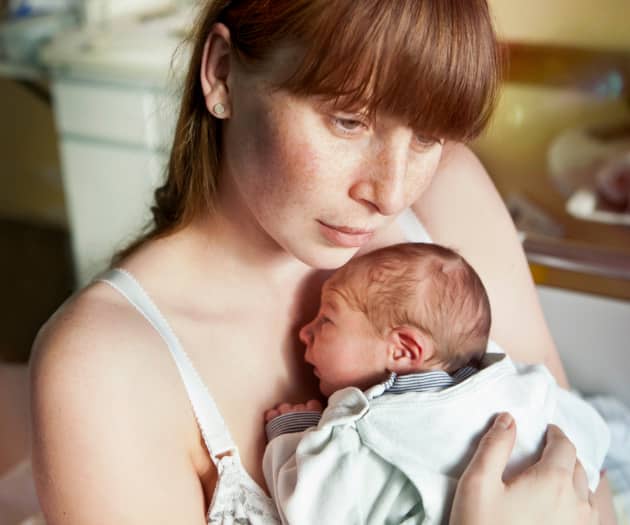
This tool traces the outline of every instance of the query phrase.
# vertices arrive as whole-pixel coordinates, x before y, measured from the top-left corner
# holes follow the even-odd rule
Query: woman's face
[[[359,112],[347,112],[314,98],[298,98],[282,91],[274,91],[269,88],[269,76],[254,75],[234,68],[229,88],[232,117],[224,122],[223,170],[220,191],[231,195],[230,208],[237,206],[264,231],[278,248],[290,253],[308,265],[319,268],[336,268],[344,263],[379,230],[391,223],[400,212],[416,200],[429,185],[439,162],[442,145],[418,136],[410,129],[386,116],[379,116],[371,122]]]

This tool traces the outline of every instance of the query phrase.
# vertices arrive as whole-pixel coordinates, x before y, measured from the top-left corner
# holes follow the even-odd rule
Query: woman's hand
[[[551,525],[599,525],[599,514],[592,504],[592,495],[589,491],[585,471],[576,458],[575,448],[561,431],[555,425],[550,425],[547,432],[546,443],[541,459],[514,479],[506,483],[502,482],[502,475],[514,445],[516,430],[513,418],[508,414],[500,414],[483,437],[473,458],[459,481],[450,517],[450,525],[518,525],[522,524]]]

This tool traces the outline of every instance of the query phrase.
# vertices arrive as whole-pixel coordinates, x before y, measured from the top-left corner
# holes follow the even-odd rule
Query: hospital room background
[[[114,251],[133,238],[148,221],[152,192],[163,176],[177,105],[177,88],[187,51],[180,43],[189,30],[198,1],[189,0],[0,0],[0,525],[44,523],[38,509],[30,471],[27,372],[30,349],[38,328],[66,298],[104,268]],[[630,0],[490,0],[503,51],[510,60],[497,109],[488,131],[472,145],[500,192],[519,231],[547,320],[573,387],[600,411],[611,427],[612,447],[606,463],[620,524],[630,524],[630,172]]]

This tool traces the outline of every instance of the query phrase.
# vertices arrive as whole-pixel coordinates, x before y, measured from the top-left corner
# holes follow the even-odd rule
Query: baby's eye
[[[322,324],[332,323],[332,321],[327,317],[322,315],[321,320]]]

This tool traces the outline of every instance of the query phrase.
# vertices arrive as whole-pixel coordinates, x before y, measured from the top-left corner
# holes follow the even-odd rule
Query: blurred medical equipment
[[[29,65],[37,63],[37,53],[42,45],[56,34],[78,24],[79,17],[78,4],[77,0],[11,0],[8,5],[7,12],[4,20],[0,21],[0,58],[16,64],[24,64]]]
[[[580,219],[609,224],[630,226],[630,121],[623,121],[612,125],[588,126],[570,128],[553,139],[550,145],[547,157],[550,178],[557,190],[567,198],[565,210],[573,216]]]

